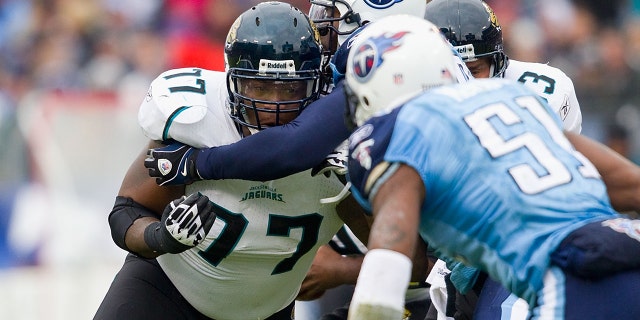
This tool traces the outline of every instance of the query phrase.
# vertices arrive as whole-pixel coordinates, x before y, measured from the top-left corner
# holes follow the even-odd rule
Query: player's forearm
[[[374,219],[368,245],[368,249],[386,249],[393,250],[405,255],[409,258],[413,258],[416,251],[418,235],[418,226],[420,219],[420,209],[424,196],[424,186],[420,177],[414,169],[405,165],[401,165],[380,187],[373,199],[372,206],[374,213]]]
[[[147,171],[143,164],[147,149],[156,147],[160,144],[151,140],[147,147],[141,151],[128,170],[123,180],[113,208],[108,218],[111,234],[114,241],[120,248],[147,257],[153,257],[157,256],[146,245],[144,241],[144,228],[153,221],[158,221],[165,207],[170,201],[179,197],[184,194],[184,186],[158,186],[153,179],[147,175]]]
[[[364,255],[354,255],[350,256],[345,256],[340,259],[342,259],[341,263],[338,263],[336,275],[339,279],[339,283],[346,284],[356,284],[356,283],[364,257]]]
[[[201,177],[205,179],[238,179],[258,181],[266,181],[281,178],[308,169],[321,162],[331,149],[325,152],[317,150],[304,150],[299,146],[285,142],[282,138],[290,135],[286,126],[281,126],[268,129],[262,132],[243,139],[233,144],[201,150],[196,162],[197,169]],[[279,144],[273,144],[273,141],[284,141]]]
[[[151,249],[150,249],[144,239],[144,234],[146,227],[152,223],[160,220],[156,218],[147,217],[143,217],[135,221],[126,233],[125,240],[128,248],[132,252],[146,258],[156,258],[159,254]]]
[[[567,136],[577,150],[590,160],[598,170],[607,187],[607,191],[612,205],[617,211],[640,211],[640,168],[632,162],[605,145],[581,135],[566,133]]]
[[[372,223],[373,217],[367,215],[363,208],[359,205],[353,196],[349,196],[337,205],[337,210],[340,217],[358,239],[366,246],[367,244]]]
[[[417,230],[409,227],[404,223],[396,221],[399,217],[406,215],[402,212],[398,215],[392,214],[387,211],[383,211],[376,215],[369,240],[368,248],[369,250],[380,249],[386,249],[398,252],[410,258],[414,257],[414,248],[416,244],[415,237]]]

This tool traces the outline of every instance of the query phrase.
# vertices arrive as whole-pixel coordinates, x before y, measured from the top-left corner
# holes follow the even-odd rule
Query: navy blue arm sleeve
[[[245,138],[233,144],[201,150],[196,163],[198,171],[204,179],[240,179],[258,181],[263,181],[276,179],[309,169],[321,163],[327,155],[331,152],[343,141],[348,138],[350,133],[344,123],[345,106],[346,102],[342,86],[340,83],[330,94],[308,105],[298,117],[286,125],[269,128]]]

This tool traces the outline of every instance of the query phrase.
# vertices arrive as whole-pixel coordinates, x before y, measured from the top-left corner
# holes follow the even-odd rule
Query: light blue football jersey
[[[389,114],[373,118],[353,133],[350,139],[349,173],[356,197],[366,207],[387,175],[379,173],[384,163],[406,163],[420,173],[426,188],[426,198],[421,211],[420,235],[439,253],[485,271],[511,291],[532,303],[537,290],[541,288],[544,273],[549,264],[549,256],[560,242],[573,230],[590,222],[606,219],[617,213],[611,208],[604,184],[592,164],[572,147],[562,132],[560,119],[551,112],[546,102],[521,84],[503,79],[480,79],[467,83],[442,87],[425,92]]]

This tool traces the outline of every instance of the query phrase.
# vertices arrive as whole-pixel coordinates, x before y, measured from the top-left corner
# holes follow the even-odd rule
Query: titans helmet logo
[[[377,37],[370,38],[355,49],[352,64],[354,76],[360,82],[365,82],[375,71],[379,67],[383,64],[385,54],[398,48],[402,45],[402,38],[409,32],[403,31],[389,35],[383,34]]]
[[[371,7],[375,9],[385,9],[395,4],[404,1],[402,0],[364,0],[364,3]],[[409,0],[412,1],[416,1],[414,0]]]

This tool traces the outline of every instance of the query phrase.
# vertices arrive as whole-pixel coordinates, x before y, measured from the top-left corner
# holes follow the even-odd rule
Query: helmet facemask
[[[251,69],[234,68],[228,74],[227,78],[230,95],[234,98],[231,102],[231,117],[242,127],[246,127],[255,130],[260,130],[270,127],[286,124],[295,118],[305,106],[317,99],[320,83],[319,71],[308,71],[287,73],[279,72],[270,72],[256,73]],[[294,65],[292,61],[279,62],[273,61],[263,62],[265,66],[271,63]]]
[[[488,75],[490,77],[503,77],[505,71],[508,64],[508,59],[502,48],[502,43],[496,44],[496,48],[492,49],[487,49],[485,44],[472,43],[453,47],[460,55],[463,61],[467,63],[482,60],[486,60],[490,68]],[[485,52],[483,53],[475,54],[478,52]]]

